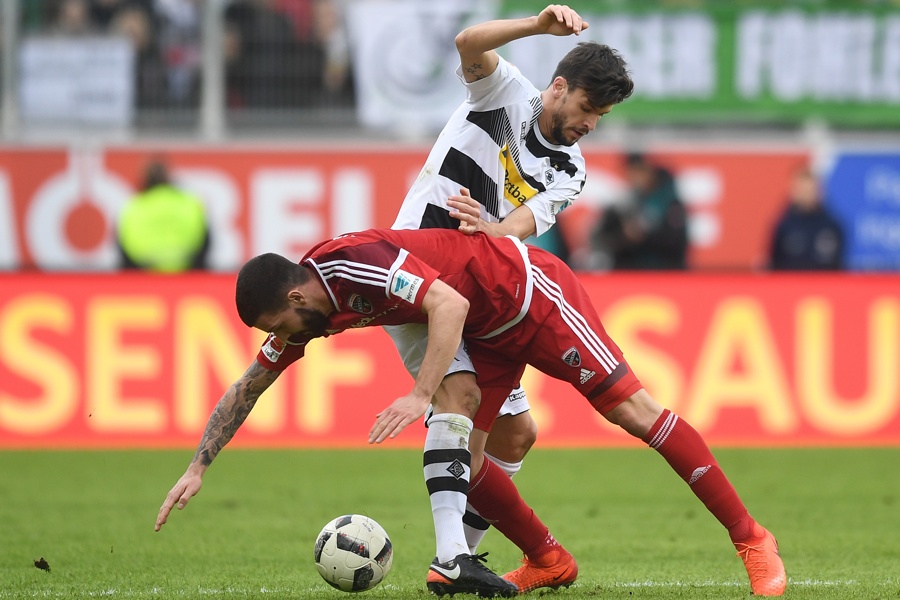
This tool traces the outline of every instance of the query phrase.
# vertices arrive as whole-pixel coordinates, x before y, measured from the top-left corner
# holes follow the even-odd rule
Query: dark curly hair
[[[286,296],[291,289],[308,281],[310,277],[308,269],[278,254],[266,253],[255,257],[246,262],[237,275],[235,300],[238,313],[243,323],[252,328],[262,315],[281,311],[287,304]]]
[[[582,42],[566,54],[558,64],[551,81],[557,77],[563,77],[571,88],[582,88],[592,106],[599,107],[621,103],[632,94],[634,85],[624,60],[618,52],[608,46],[592,42]]]

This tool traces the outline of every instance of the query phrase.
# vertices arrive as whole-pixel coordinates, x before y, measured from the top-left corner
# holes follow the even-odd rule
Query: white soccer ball
[[[326,582],[337,589],[347,592],[359,592],[371,589],[378,585],[391,569],[393,553],[392,544],[385,530],[374,519],[358,514],[351,514],[338,517],[326,524],[315,541],[314,557],[317,570]]]

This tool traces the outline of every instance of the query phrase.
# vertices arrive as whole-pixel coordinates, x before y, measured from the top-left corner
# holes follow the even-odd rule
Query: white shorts
[[[426,324],[411,323],[402,325],[384,326],[384,330],[389,334],[398,350],[406,368],[412,377],[416,377],[421,366],[428,340]],[[531,409],[522,386],[518,386],[510,394],[499,411],[498,416],[518,415]],[[465,348],[465,344],[461,343],[454,357],[454,360],[446,375],[461,372],[477,373]],[[431,406],[426,414],[426,421],[431,413]]]

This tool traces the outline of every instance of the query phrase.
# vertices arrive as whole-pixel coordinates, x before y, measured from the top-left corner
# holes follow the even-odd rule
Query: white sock
[[[522,468],[523,461],[519,461],[514,463],[505,462],[495,457],[485,453],[484,456],[489,459],[498,466],[511,478]]]
[[[482,541],[490,526],[488,522],[484,520],[474,508],[467,503],[463,523],[466,541],[470,554],[475,554],[478,546]],[[485,459],[490,460],[499,467],[511,478],[521,469],[523,461],[519,461],[515,463],[511,463],[503,461],[484,452]]]
[[[435,529],[436,553],[439,562],[447,562],[460,554],[469,553],[462,522],[470,477],[470,454],[468,450],[468,440],[474,423],[462,414],[445,413],[431,416],[426,436],[423,461],[425,479],[430,498]]]

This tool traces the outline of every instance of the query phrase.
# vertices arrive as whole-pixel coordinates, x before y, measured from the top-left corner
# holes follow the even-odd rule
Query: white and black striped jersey
[[[468,90],[467,100],[456,110],[439,136],[415,182],[406,196],[392,229],[458,228],[459,222],[449,216],[447,202],[449,196],[458,194],[462,186],[482,205],[481,217],[487,221],[498,222],[524,202],[534,214],[537,236],[555,224],[557,214],[575,200],[585,184],[585,163],[578,145],[564,146],[551,144],[542,136],[537,123],[542,107],[540,92],[512,65],[501,57],[495,71],[489,77],[470,83],[465,81],[460,67],[456,73]]]

